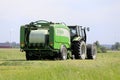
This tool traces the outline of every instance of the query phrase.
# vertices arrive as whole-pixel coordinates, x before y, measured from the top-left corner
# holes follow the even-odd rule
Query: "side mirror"
[[[90,29],[91,28],[87,27],[87,31],[90,31]]]

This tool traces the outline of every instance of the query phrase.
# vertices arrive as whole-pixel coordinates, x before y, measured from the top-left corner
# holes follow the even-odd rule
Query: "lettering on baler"
[[[66,29],[60,28],[56,28],[55,32],[56,30],[56,35],[59,36],[71,37],[70,36],[70,34],[68,30]]]

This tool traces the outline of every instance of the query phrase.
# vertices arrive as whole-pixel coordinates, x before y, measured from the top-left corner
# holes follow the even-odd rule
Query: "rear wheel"
[[[93,44],[88,44],[87,47],[87,58],[90,59],[96,59],[97,49],[95,44],[91,45]]]
[[[35,54],[38,52],[32,51],[26,51],[26,60],[38,60],[39,59],[39,55]]]
[[[26,52],[26,60],[30,60],[30,56],[29,53]]]
[[[83,59],[83,61],[86,57],[86,45],[84,41],[81,42],[79,41],[75,42],[73,42],[73,55],[75,55],[75,59]]]
[[[60,49],[60,59],[62,60],[66,60],[67,58],[67,50],[65,46],[63,44]]]

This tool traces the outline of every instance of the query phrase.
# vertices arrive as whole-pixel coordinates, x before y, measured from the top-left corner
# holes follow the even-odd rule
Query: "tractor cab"
[[[70,30],[71,41],[73,41],[74,38],[79,37],[80,37],[80,40],[84,40],[82,41],[86,42],[86,32],[85,28],[81,27],[83,26],[79,26],[75,25],[77,26],[68,26]]]

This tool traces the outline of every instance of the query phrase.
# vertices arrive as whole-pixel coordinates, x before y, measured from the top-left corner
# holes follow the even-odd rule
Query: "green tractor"
[[[72,54],[74,57],[72,58],[79,59],[87,59],[85,58],[90,59],[95,59],[96,57],[97,52],[96,45],[94,44],[90,44],[86,45],[87,35],[86,37],[86,28],[81,27],[83,26],[79,26],[75,25],[77,26],[68,26],[70,30],[71,42],[71,46]],[[89,30],[89,28],[87,28],[88,32]]]
[[[90,44],[86,46],[86,30],[80,26],[66,26],[65,24],[61,23],[55,23],[42,20],[38,20],[40,21],[32,22],[29,24],[21,26],[20,31],[20,45],[21,51],[25,51],[26,55],[26,59],[29,60],[49,59],[58,59],[65,60],[69,58],[82,59],[87,59],[85,58],[91,59],[95,59],[96,55],[96,49],[95,45],[92,45]]]

